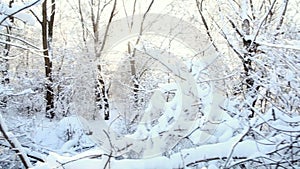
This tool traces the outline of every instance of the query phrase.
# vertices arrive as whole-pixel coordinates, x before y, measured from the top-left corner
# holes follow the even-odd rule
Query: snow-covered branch
[[[16,153],[20,159],[25,168],[29,168],[33,166],[32,165],[19,141],[16,138],[11,132],[9,132],[4,120],[1,114],[0,115],[0,131],[4,138],[10,145],[12,148]]]
[[[33,6],[38,4],[42,2],[44,0],[37,0],[32,2],[31,2],[23,5],[23,6],[16,8],[12,8],[14,9],[9,12],[10,13],[5,13],[4,17],[3,14],[0,18],[0,25],[2,25],[5,20],[25,10],[32,7]]]

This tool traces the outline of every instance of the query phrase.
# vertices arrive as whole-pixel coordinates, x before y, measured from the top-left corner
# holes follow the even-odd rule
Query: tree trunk
[[[108,34],[108,31],[113,18],[115,13],[116,6],[117,0],[114,0],[113,8],[112,8],[108,23],[107,24],[103,38],[103,39],[100,43],[99,36],[99,27],[100,15],[100,11],[104,9],[111,1],[110,1],[106,4],[104,6],[101,10],[100,8],[100,4],[98,1],[98,3],[94,12],[94,10],[92,6],[91,7],[91,19],[93,27],[94,41],[94,47],[95,57],[97,61],[100,61],[101,54],[104,48]],[[109,88],[105,83],[104,79],[102,75],[102,67],[100,63],[97,66],[97,76],[95,89],[95,93],[96,97],[95,98],[97,106],[99,109],[104,111],[104,120],[109,120],[109,114],[110,112],[109,107],[108,92]],[[99,50],[99,46],[97,46],[101,44],[101,48]],[[91,3],[91,5],[96,5],[92,3]]]
[[[9,65],[8,60],[7,58],[9,57],[9,53],[11,48],[11,45],[9,44],[11,41],[11,39],[8,35],[6,38],[6,42],[7,42],[4,47],[4,51],[3,53],[5,57],[4,59],[1,59],[1,64],[3,65],[3,69],[1,70],[2,74],[1,84],[5,86],[8,84],[9,84],[10,81],[8,73]],[[11,33],[11,26],[7,26],[9,27],[6,27],[7,34],[10,35]]]
[[[41,23],[42,27],[42,37],[43,49],[45,68],[46,84],[45,82],[46,93],[45,97],[46,101],[46,117],[53,119],[55,115],[54,110],[53,112],[54,106],[54,92],[52,84],[53,84],[52,73],[52,65],[51,56],[52,52],[51,51],[51,47],[53,32],[53,27],[55,11],[55,0],[51,0],[51,10],[50,21],[47,20],[48,15],[47,14],[47,0],[45,0],[42,5],[42,14],[43,18]]]
[[[11,40],[10,36],[7,36],[6,37],[6,42],[7,42],[4,47],[4,50],[3,55],[6,57],[1,61],[2,63],[0,64],[3,64],[3,70],[1,70],[2,74],[1,84],[5,85],[9,84],[10,80],[9,79],[8,73],[9,65],[7,57],[9,57],[9,53],[11,49],[11,45],[9,44],[11,41]],[[9,35],[11,34],[12,27],[9,25],[10,26],[6,26],[6,33]],[[10,0],[9,3],[9,8],[12,8],[12,4],[14,3],[14,0]],[[9,19],[12,24],[14,22],[14,18],[13,16],[9,16]]]
[[[137,75],[136,67],[135,56],[135,50],[133,51],[134,53],[132,53],[130,45],[130,43],[128,43],[128,53],[130,56],[130,67],[131,75],[133,86],[134,105],[136,107],[138,107],[138,103],[139,99],[138,95],[139,87],[139,79]]]
[[[1,85],[6,86],[10,83],[9,74],[9,64],[8,59],[11,48],[10,41],[11,43],[11,37],[9,36],[6,36],[6,42],[7,42],[4,46],[4,48],[3,52],[4,58],[1,58],[0,60],[0,64],[2,69],[1,70],[2,77],[1,78]],[[8,98],[6,97],[8,96],[3,96],[5,97],[1,98],[1,102],[0,107],[6,107]],[[11,34],[12,27],[9,25],[10,26],[6,26],[6,33],[9,35]],[[12,8],[12,4],[14,3],[14,0],[10,0],[9,3],[9,8]],[[14,17],[12,16],[10,16],[9,19],[12,24],[14,21]]]
[[[256,54],[257,50],[257,45],[256,43],[244,38],[243,41],[243,46],[246,50],[246,52],[244,54],[243,66],[245,74],[245,79],[246,77],[245,83],[246,87],[246,91],[252,98],[256,97],[257,93],[258,89],[259,91],[260,86],[255,86],[254,81],[254,80],[251,76],[252,72],[253,74],[253,69],[252,62],[251,58]],[[243,30],[245,35],[250,35],[250,23],[248,19],[246,19],[243,21],[242,28]],[[250,111],[251,109],[251,115],[250,113],[249,118],[253,118],[255,113],[253,109],[255,107],[257,100],[258,99],[254,99],[251,105]]]
[[[109,120],[109,110],[108,93],[108,88],[107,90],[106,85],[102,75],[101,64],[97,65],[97,77],[96,94],[96,100],[97,106],[101,111],[103,108],[104,116],[104,120]]]

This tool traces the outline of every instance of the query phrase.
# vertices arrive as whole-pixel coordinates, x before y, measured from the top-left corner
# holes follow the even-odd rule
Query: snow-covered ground
[[[195,146],[188,148],[183,148],[176,151],[170,151],[169,155],[163,156],[159,155],[151,158],[133,159],[125,159],[121,156],[114,156],[93,143],[94,139],[88,138],[81,123],[76,116],[64,118],[59,122],[49,122],[45,123],[41,126],[37,127],[31,136],[34,142],[45,149],[47,149],[48,155],[40,155],[46,162],[37,162],[34,169],[51,169],[55,168],[68,169],[79,169],[102,168],[108,167],[112,169],[118,169],[122,168],[127,169],[155,169],[194,168],[219,168],[220,164],[219,160],[223,161],[223,168],[234,166],[237,164],[259,158],[266,157],[266,162],[273,162],[277,157],[273,159],[268,159],[267,154],[289,145],[288,143],[280,144],[289,137],[284,134],[279,134],[274,137],[264,138],[254,140],[247,135],[254,129],[247,127],[242,127],[239,121],[227,115],[223,115],[224,122],[219,125],[214,134],[207,140],[205,144]],[[286,127],[281,129],[293,131],[300,131],[300,127]],[[288,121],[299,121],[299,119],[292,119],[288,117],[283,118]],[[265,115],[263,119],[268,121],[269,115]],[[253,121],[253,123],[259,123],[259,120]],[[66,141],[67,136],[72,137]],[[65,132],[72,131],[69,135]]]
[[[28,144],[30,148],[26,149],[27,153],[34,155],[46,161],[44,162],[39,162],[32,168],[39,169],[66,168],[77,169],[103,168],[108,165],[113,169],[117,169],[122,168],[126,169],[143,168],[147,169],[164,168],[166,169],[181,168],[188,166],[192,167],[194,162],[203,158],[212,159],[210,158],[227,157],[230,153],[232,148],[241,138],[243,134],[234,135],[233,131],[239,126],[238,121],[226,116],[226,122],[221,125],[214,136],[209,140],[210,144],[206,145],[206,144],[196,147],[184,149],[180,149],[175,153],[171,153],[166,156],[159,156],[142,159],[123,159],[120,157],[113,157],[106,151],[97,146],[94,142],[93,138],[88,136],[88,132],[86,126],[83,125],[81,121],[85,121],[81,117],[71,116],[58,121],[49,121],[47,118],[41,121],[24,118],[22,120],[25,129],[27,127],[32,144]],[[257,149],[257,145],[255,145],[253,141],[243,143],[237,147],[233,155],[246,157],[249,153],[254,155]],[[250,148],[252,152],[245,152],[244,147]],[[8,119],[11,121],[16,121],[16,119]],[[15,126],[14,122],[9,124]],[[244,134],[248,129],[244,129]],[[31,126],[25,126],[29,124]]]

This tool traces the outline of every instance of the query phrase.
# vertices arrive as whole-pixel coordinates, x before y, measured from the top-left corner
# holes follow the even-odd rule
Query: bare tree
[[[42,5],[42,14],[43,16],[41,24],[42,26],[42,35],[44,55],[45,67],[45,75],[47,80],[46,85],[46,102],[47,100],[46,109],[46,116],[50,118],[54,118],[55,114],[53,111],[54,105],[54,92],[52,84],[53,83],[52,74],[52,68],[53,68],[51,59],[52,57],[52,48],[53,30],[54,26],[55,6],[55,0],[51,0],[51,5],[50,3],[51,9],[49,13],[47,11],[48,6],[47,1],[48,0],[45,0]],[[50,20],[48,20],[48,15],[50,12]]]
[[[6,36],[6,42],[7,42],[4,47],[3,55],[4,55],[3,63],[5,68],[2,72],[3,77],[1,82],[3,85],[7,85],[9,82],[8,72],[9,66],[8,61],[7,57],[8,58],[11,47],[10,41],[11,43],[11,38],[10,36]],[[10,25],[9,25],[5,27],[7,35],[10,35],[12,30],[12,26]],[[9,3],[8,7],[11,8],[12,8],[12,6],[14,2],[14,0],[10,0]],[[13,16],[9,16],[9,19],[12,24],[14,22],[14,18]]]
[[[45,73],[46,81],[45,86],[46,92],[45,96],[46,104],[46,117],[50,118],[51,119],[55,117],[54,106],[54,96],[53,79],[52,75],[53,67],[52,56],[53,58],[52,44],[53,38],[54,22],[55,16],[56,4],[55,0],[51,0],[50,3],[48,0],[44,0],[42,4],[42,16],[41,20],[32,10],[31,12],[35,17],[40,24],[42,29],[42,42],[44,59]],[[50,12],[49,9],[49,5],[50,7]]]
[[[137,71],[135,57],[137,49],[134,47],[132,51],[131,47],[132,48],[129,42],[128,43],[128,53],[130,57],[130,66],[131,76],[133,85],[133,89],[134,101],[136,107],[137,105],[139,100],[138,96],[139,88],[139,76]],[[138,45],[141,39],[143,33],[144,27],[144,23],[147,16],[154,2],[154,0],[152,0],[149,5],[146,11],[143,16],[140,26],[139,35],[134,45]],[[135,12],[136,2],[134,2],[133,12],[133,16]],[[133,25],[133,19],[131,22],[131,29]]]
[[[284,117],[299,117],[299,110],[293,100],[298,98],[295,86],[291,85],[293,82],[292,78],[299,78],[298,68],[296,69],[297,62],[294,57],[299,54],[299,50],[296,46],[292,47],[286,44],[285,40],[286,38],[298,41],[297,33],[299,30],[288,29],[300,23],[294,23],[292,18],[287,18],[287,10],[290,6],[289,0],[280,1],[272,0],[268,1],[252,0],[246,0],[222,2],[218,1],[210,2],[215,4],[215,7],[203,10],[202,6],[208,5],[204,0],[196,0],[196,4],[202,21],[209,36],[212,42],[221,37],[240,62],[232,61],[239,66],[241,73],[237,81],[238,89],[233,89],[233,95],[228,96],[230,99],[239,100],[239,109],[226,109],[230,115],[236,117],[240,116],[242,120],[261,121],[258,123],[249,123],[250,130],[239,141],[252,139],[256,141],[262,138],[267,138],[278,137],[281,135],[288,135],[289,139],[288,143],[290,147],[284,145],[283,141],[276,141],[271,144],[274,146],[283,148],[267,153],[265,157],[259,157],[239,162],[231,165],[229,161],[235,158],[245,158],[243,157],[232,157],[232,152],[228,157],[224,157],[226,161],[223,168],[228,168],[237,167],[244,168],[248,165],[255,166],[293,167],[296,164],[294,159],[297,159],[298,153],[294,153],[299,150],[294,144],[299,140],[297,136],[300,133],[291,129],[286,130],[276,127],[276,122],[280,121],[284,121],[284,126],[291,126],[291,122]],[[283,152],[289,152],[288,158],[281,158]],[[219,31],[219,36],[210,36],[215,30]],[[219,50],[224,48],[219,44],[214,44]],[[273,159],[278,155],[278,159],[271,162],[267,159]],[[294,75],[287,75],[287,72]],[[266,119],[267,114],[270,118]],[[281,71],[286,73],[279,73]]]
[[[1,84],[4,86],[8,85],[10,80],[9,77],[9,73],[8,75],[9,69],[9,64],[8,59],[11,48],[11,43],[10,45],[11,39],[11,37],[9,36],[11,33],[12,29],[11,25],[7,25],[9,26],[5,26],[6,34],[7,35],[5,38],[6,43],[4,44],[3,55],[5,57],[1,58],[3,57],[0,58],[1,71],[2,75],[1,80]],[[1,101],[1,106],[6,107],[7,99],[7,97],[4,97]],[[10,0],[8,6],[10,8],[12,8],[12,4],[15,2],[12,0]],[[14,17],[12,16],[9,17],[9,22],[12,23],[13,23],[14,19]]]
[[[83,3],[81,0],[78,0],[78,11],[82,28],[82,39],[86,49],[87,49],[89,44],[87,43],[88,39],[88,34],[90,33],[93,39],[93,47],[94,57],[97,62],[97,73],[95,89],[95,100],[97,107],[104,112],[104,119],[109,121],[109,113],[110,109],[108,96],[108,92],[109,88],[103,76],[103,70],[102,66],[100,62],[102,53],[106,44],[106,40],[110,26],[116,11],[117,0],[111,0],[106,2],[102,4],[102,1],[97,1],[91,0],[88,2],[90,15],[88,16],[85,15],[85,11],[82,9]],[[105,30],[101,30],[100,31],[100,16],[105,9],[110,6],[111,3],[112,6]],[[86,20],[87,18],[91,23],[91,30],[89,33],[89,27]],[[102,31],[103,35],[102,40],[100,35],[101,31]]]

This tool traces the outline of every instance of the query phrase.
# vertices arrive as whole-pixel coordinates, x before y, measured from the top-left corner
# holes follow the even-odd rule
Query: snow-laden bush
[[[76,151],[80,151],[85,148],[91,147],[94,145],[90,139],[87,135],[88,135],[92,134],[82,122],[86,121],[83,118],[75,116],[69,116],[71,117],[66,117],[59,121],[56,128],[56,134],[58,138],[64,142],[64,143],[61,148],[61,151],[64,152],[64,151],[69,152]]]

